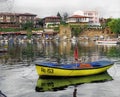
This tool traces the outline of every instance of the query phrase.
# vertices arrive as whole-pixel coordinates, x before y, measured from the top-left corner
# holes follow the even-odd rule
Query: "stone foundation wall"
[[[92,38],[92,37],[96,37],[97,36],[98,37],[103,36],[105,38],[109,38],[107,37],[114,38],[117,36],[108,29],[103,30],[97,29],[89,29],[85,31],[80,34],[80,36],[86,36]]]
[[[103,36],[105,38],[109,38],[107,37],[114,38],[116,37],[116,34],[112,33],[109,28],[107,28],[103,30],[101,29],[88,29],[83,32],[80,33],[79,37],[84,36],[91,38],[98,36],[97,37]],[[69,39],[71,36],[71,29],[69,25],[65,25],[67,26],[60,26],[60,34],[59,32],[60,37],[67,36]]]
[[[61,24],[60,29],[60,34],[59,32],[60,37],[67,36],[67,37],[71,37],[71,30],[69,25],[63,26]]]

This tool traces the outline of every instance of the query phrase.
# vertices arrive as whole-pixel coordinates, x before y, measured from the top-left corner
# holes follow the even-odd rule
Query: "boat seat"
[[[91,64],[85,63],[81,63],[79,67],[82,68],[92,68],[93,66]]]

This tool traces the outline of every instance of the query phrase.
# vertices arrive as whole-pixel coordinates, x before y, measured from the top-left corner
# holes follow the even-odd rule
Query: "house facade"
[[[20,28],[21,26],[21,24],[28,22],[26,21],[33,22],[34,24],[35,17],[38,15],[27,13],[0,13],[0,28]]]
[[[99,18],[99,13],[96,11],[84,11],[84,15],[90,17],[89,20],[89,25],[100,25]]]
[[[85,24],[85,23],[89,25],[100,25],[99,20],[99,13],[96,11],[83,11],[77,10],[79,11],[74,12],[72,16],[70,17],[68,17],[67,22],[68,23],[76,23]]]
[[[76,15],[72,15],[70,18],[69,16],[66,22],[67,23],[69,23],[71,25],[75,25],[76,23],[76,25],[80,24],[80,25],[84,24],[88,24],[89,22],[89,17],[88,16]]]
[[[60,23],[60,17],[56,16],[48,16],[50,17],[46,17],[43,19],[44,25],[45,28],[51,27],[49,28],[57,27],[58,27],[58,26]]]

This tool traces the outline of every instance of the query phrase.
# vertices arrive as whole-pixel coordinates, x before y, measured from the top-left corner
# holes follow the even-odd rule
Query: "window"
[[[94,14],[92,13],[88,13],[89,16]]]

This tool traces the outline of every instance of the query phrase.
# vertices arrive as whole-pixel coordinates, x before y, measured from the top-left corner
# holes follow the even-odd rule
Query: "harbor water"
[[[38,41],[34,43],[30,42],[30,43],[26,42],[18,44],[1,44],[1,48],[7,49],[7,51],[1,52],[0,53],[0,91],[5,95],[8,97],[119,97],[120,95],[120,91],[119,93],[120,87],[120,59],[116,50],[120,50],[120,46],[119,44],[115,45],[97,45],[94,41],[90,42],[87,41],[83,42],[78,42],[79,53],[79,57],[84,61],[94,61],[104,59],[110,60],[115,62],[114,64],[105,74],[101,74],[93,76],[72,78],[45,78],[43,79],[38,76],[36,71],[35,64],[37,62],[46,60],[51,59],[55,59],[56,57],[60,57],[64,59],[69,60],[73,59],[74,46],[75,44],[68,41],[59,42],[59,41]]]

